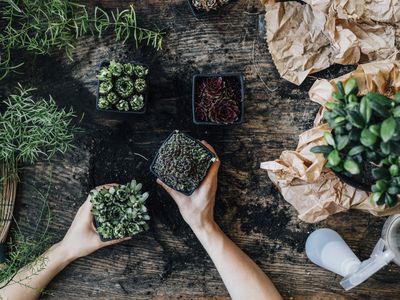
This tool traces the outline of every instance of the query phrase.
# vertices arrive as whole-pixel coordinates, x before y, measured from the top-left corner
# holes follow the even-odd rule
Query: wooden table
[[[214,145],[222,160],[218,197],[216,207],[216,219],[226,232],[273,280],[286,299],[400,299],[400,268],[392,264],[365,283],[348,294],[339,287],[340,278],[310,263],[304,254],[304,245],[308,234],[318,227],[329,227],[338,231],[361,259],[367,259],[379,237],[385,219],[354,211],[336,215],[314,226],[298,220],[295,210],[285,202],[264,171],[259,168],[260,162],[276,159],[284,149],[293,149],[297,144],[298,134],[311,127],[318,106],[308,100],[307,92],[316,77],[310,78],[300,87],[281,79],[275,68],[265,42],[262,8],[258,0],[238,1],[225,9],[222,15],[198,20],[192,16],[186,0],[135,0],[139,19],[146,26],[158,25],[167,31],[163,50],[156,53],[147,49],[135,50],[133,44],[124,46],[114,42],[112,34],[100,40],[89,37],[83,39],[76,45],[75,58],[72,63],[62,54],[35,58],[27,56],[26,79],[21,81],[39,88],[38,92],[44,95],[51,94],[61,106],[72,106],[79,115],[85,113],[81,126],[85,131],[76,139],[77,148],[50,163],[44,162],[23,169],[23,181],[19,187],[17,214],[19,220],[28,219],[21,228],[28,234],[33,230],[28,224],[37,218],[39,202],[31,185],[45,191],[49,186],[49,200],[53,217],[50,230],[56,240],[61,239],[90,189],[97,185],[112,182],[124,183],[134,177],[143,181],[150,192],[151,229],[128,242],[101,250],[88,257],[76,261],[60,274],[49,286],[50,299],[229,299],[228,294],[214,266],[189,228],[182,220],[173,201],[157,187],[148,171],[148,163],[135,153],[151,158],[165,137],[174,129],[181,129]],[[96,71],[101,60],[112,58],[127,60],[139,60],[151,66],[151,100],[148,112],[145,116],[136,116],[123,120],[113,120],[95,111]],[[191,80],[194,73],[235,71],[242,72],[246,79],[245,123],[239,126],[223,127],[209,127],[195,126],[191,119]],[[315,76],[322,78],[332,78],[350,71],[353,67],[336,66]],[[109,8],[127,7],[130,1],[101,0],[89,2]]]

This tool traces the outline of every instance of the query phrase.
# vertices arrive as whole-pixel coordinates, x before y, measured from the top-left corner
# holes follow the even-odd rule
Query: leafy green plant
[[[333,133],[325,132],[324,135],[327,145],[315,146],[310,150],[315,153],[322,153],[327,159],[326,167],[349,177],[359,178],[372,177],[374,184],[370,187],[373,193],[372,200],[379,205],[385,204],[393,207],[397,202],[397,196],[400,192],[400,175],[399,171],[400,161],[400,93],[396,94],[394,100],[378,93],[370,92],[363,96],[358,96],[358,87],[355,79],[351,77],[344,86],[342,82],[337,82],[337,91],[332,94],[337,101],[326,103],[328,110],[323,114]],[[369,169],[372,174],[366,174]]]
[[[147,89],[147,83],[146,78],[149,72],[148,68],[141,65],[128,63],[124,64],[112,60],[108,65],[101,68],[98,75],[99,85],[99,97],[97,105],[99,109],[108,110],[116,109],[120,111],[135,111],[135,112],[143,110],[145,103],[145,93]]]
[[[68,0],[5,0],[0,2],[0,24],[3,28],[0,32],[0,79],[5,78],[11,71],[15,71],[23,63],[15,63],[15,50],[21,49],[39,55],[50,54],[55,50],[63,50],[72,61],[75,41],[87,34],[101,38],[107,31],[113,31],[116,40],[125,43],[132,39],[137,47],[142,43],[149,45],[158,50],[162,48],[163,38],[164,33],[160,30],[152,30],[141,27],[137,24],[136,13],[132,5],[127,9],[108,12],[96,6],[93,11],[87,9],[85,5]]]
[[[133,180],[125,185],[120,185],[107,188],[103,188],[99,190],[93,190],[90,194],[90,200],[93,206],[92,210],[95,220],[97,230],[102,239],[117,239],[125,237],[130,237],[148,229],[147,221],[150,220],[145,203],[150,194],[141,192],[142,184]]]
[[[178,131],[175,131],[163,144],[160,148],[150,170],[166,184],[176,190],[191,195],[204,179],[211,165],[217,158],[207,149],[197,141],[185,134]]]

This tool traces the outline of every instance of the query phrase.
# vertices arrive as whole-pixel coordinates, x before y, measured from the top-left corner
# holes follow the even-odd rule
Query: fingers
[[[218,156],[214,148],[204,140],[202,140],[201,143],[214,154],[217,158],[219,161]]]
[[[106,184],[98,186],[94,189],[99,190],[100,190],[104,188],[107,188],[108,189],[112,187],[113,186],[119,185],[116,183],[108,183],[110,184]]]

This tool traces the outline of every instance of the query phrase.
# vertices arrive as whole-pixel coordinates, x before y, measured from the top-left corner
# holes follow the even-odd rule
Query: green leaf
[[[370,126],[369,125],[369,130],[374,134],[378,136],[380,136],[380,131],[381,125],[379,124],[374,124]]]
[[[389,170],[390,174],[394,177],[398,176],[399,172],[399,166],[395,164],[394,164],[390,166]]]
[[[358,91],[357,82],[355,78],[350,78],[345,84],[344,90],[346,95],[353,94],[357,94]]]
[[[341,95],[345,95],[344,86],[343,87],[343,82],[339,81],[337,83],[337,87],[339,92]]]
[[[377,181],[376,184],[376,185],[381,192],[386,192],[388,188],[388,184],[386,180],[382,179],[381,179]]]
[[[337,146],[336,145],[335,141],[331,133],[329,132],[324,132],[324,134],[323,135],[328,144],[332,146],[333,147]]]
[[[374,194],[373,192],[372,198],[371,198],[373,202],[373,203],[378,204],[380,203],[380,201],[383,197],[382,198],[382,193],[380,192],[375,192]]]
[[[337,166],[340,162],[341,160],[339,152],[335,149],[328,155],[327,159],[329,163],[332,167]]]
[[[323,145],[319,146],[315,146],[310,149],[310,152],[315,153],[329,154],[333,149],[333,147],[331,146],[326,145]]]
[[[389,108],[392,106],[392,100],[383,95],[379,93],[374,92],[370,92],[366,94],[366,98],[367,96],[371,101],[372,102],[378,103],[380,105]]]
[[[328,102],[325,104],[326,108],[327,108],[331,110],[332,110],[336,107],[337,107],[338,104],[335,102]]]
[[[354,160],[350,159],[346,159],[344,163],[344,169],[353,175],[357,175],[360,174],[360,168],[359,166]]]
[[[365,123],[367,123],[369,122],[372,115],[372,110],[369,104],[369,100],[368,98],[364,96],[361,100],[360,105],[360,112],[364,119]]]
[[[396,204],[397,200],[396,196],[394,195],[386,194],[385,197],[385,204],[389,206],[390,207],[392,207]]]
[[[390,174],[388,170],[386,168],[382,167],[378,168],[376,168],[372,169],[372,174],[374,178],[374,179],[378,180],[383,179],[388,179],[390,178]]]
[[[396,129],[396,122],[394,118],[392,117],[389,118],[383,121],[380,131],[380,135],[383,141],[386,142],[390,140],[394,134]]]
[[[400,92],[397,92],[395,95],[395,102],[398,104],[400,104]]]
[[[364,147],[361,145],[357,145],[359,146],[354,146],[353,149],[352,147],[348,153],[349,156],[354,156],[359,154],[363,152],[364,151]]]
[[[361,133],[360,141],[363,146],[369,147],[375,144],[377,140],[377,136],[370,131],[369,129],[365,128],[364,128]]]
[[[392,195],[396,195],[400,193],[400,188],[395,186],[391,186],[390,189],[389,187],[387,192]]]
[[[398,106],[394,108],[392,112],[393,116],[396,117],[400,117],[400,106]]]
[[[383,154],[386,155],[390,154],[390,150],[391,148],[389,143],[381,142],[380,144],[380,148]]]
[[[355,128],[354,128],[350,130],[349,134],[350,140],[355,141],[359,142],[358,141],[360,138],[360,130]]]
[[[361,114],[357,111],[349,111],[348,114],[349,120],[355,127],[360,128],[360,129],[364,127],[365,123],[363,118]]]
[[[338,135],[340,136],[336,136],[337,144],[337,148],[339,151],[344,149],[348,144],[350,139],[348,135]]]
[[[388,118],[390,115],[390,113],[388,109],[376,102],[370,100],[369,104],[372,109],[373,110],[382,118]]]

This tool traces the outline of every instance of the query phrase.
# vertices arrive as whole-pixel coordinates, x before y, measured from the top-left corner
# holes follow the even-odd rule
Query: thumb
[[[157,183],[164,188],[164,189],[174,200],[177,204],[179,206],[181,206],[182,205],[184,201],[183,200],[183,194],[175,190],[168,186],[163,182],[159,179],[157,179]]]

